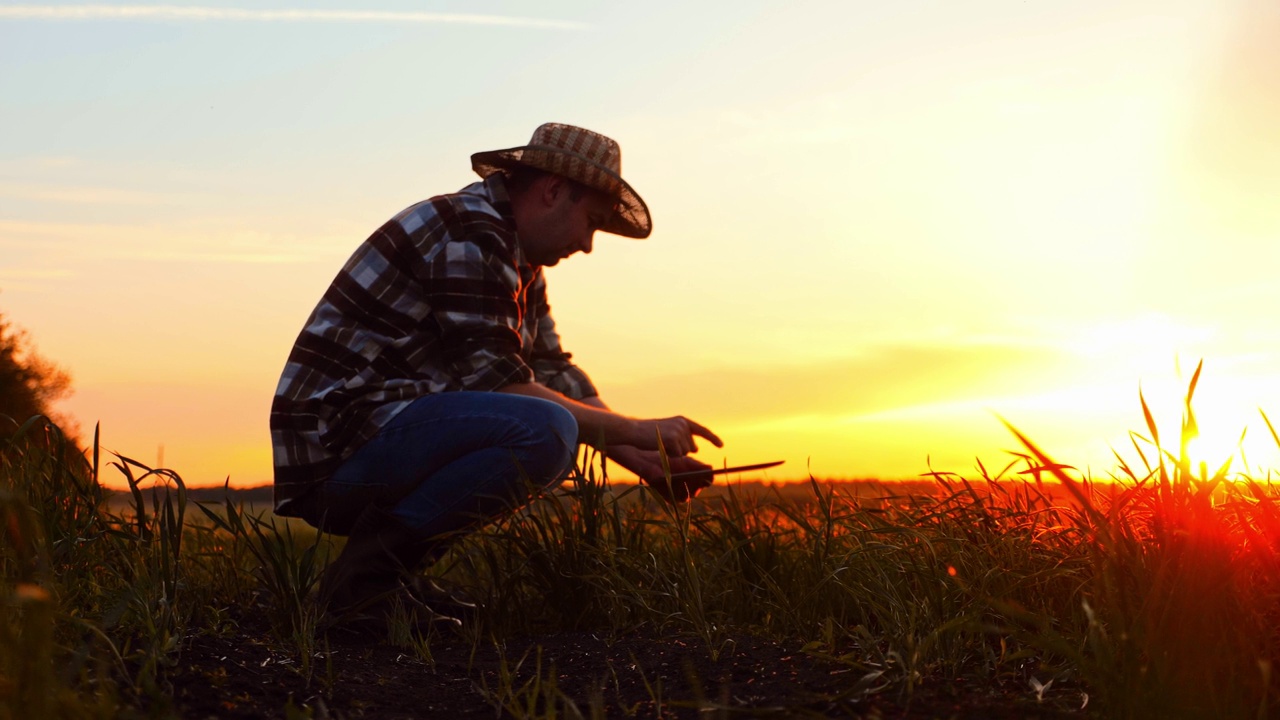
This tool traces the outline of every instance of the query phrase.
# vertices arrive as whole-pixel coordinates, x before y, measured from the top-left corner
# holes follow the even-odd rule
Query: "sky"
[[[1233,455],[1259,477],[1280,464],[1261,411],[1280,417],[1280,337],[1272,332],[1280,291],[1274,279],[1280,248],[1280,5],[1270,0],[697,2],[204,2],[197,4],[0,4],[0,314],[29,331],[40,352],[71,372],[76,393],[58,406],[88,434],[100,422],[103,446],[146,462],[163,461],[193,486],[271,482],[268,406],[293,340],[334,274],[363,238],[406,205],[471,183],[470,153],[525,144],[536,125],[552,120],[590,127],[621,142],[624,175],[652,208],[655,230],[646,242],[600,235],[593,251],[548,270],[550,301],[565,345],[615,409],[640,418],[684,414],[716,430],[727,446],[698,454],[713,465],[787,460],[764,479],[912,478],[932,469],[970,475],[1008,465],[1018,448],[1003,418],[1061,461],[1106,478],[1122,460],[1139,463],[1130,432],[1146,433],[1139,393],[1149,402],[1169,446],[1193,369],[1204,361],[1195,403],[1201,434],[1195,457],[1216,465]]]

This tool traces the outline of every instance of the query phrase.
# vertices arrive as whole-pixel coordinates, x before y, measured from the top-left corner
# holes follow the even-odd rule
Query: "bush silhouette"
[[[74,429],[68,419],[59,417],[52,409],[53,402],[71,393],[71,378],[67,372],[38,353],[28,333],[0,315],[0,415],[8,418],[0,418],[0,439],[9,436],[26,420],[37,415],[44,415],[56,420],[74,437]]]

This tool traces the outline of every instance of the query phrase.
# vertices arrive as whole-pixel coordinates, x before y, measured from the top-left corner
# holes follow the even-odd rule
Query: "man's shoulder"
[[[404,209],[394,218],[410,235],[439,232],[451,233],[476,224],[484,225],[487,229],[493,226],[506,226],[507,218],[483,182],[477,182],[456,192],[434,196]]]

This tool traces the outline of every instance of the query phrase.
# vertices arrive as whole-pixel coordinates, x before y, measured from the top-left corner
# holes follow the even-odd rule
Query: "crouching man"
[[[612,412],[562,347],[550,314],[543,268],[579,252],[590,253],[596,230],[632,238],[647,238],[652,228],[648,207],[620,174],[620,148],[614,140],[581,128],[555,123],[539,126],[528,145],[472,155],[472,166],[483,181],[405,208],[362,243],[333,280],[296,340],[279,383],[270,414],[275,470],[275,513],[300,518],[325,531],[348,536],[347,545],[322,578],[321,591],[331,621],[380,622],[395,605],[412,608],[423,622],[447,618],[449,601],[413,572],[440,554],[448,540],[527,502],[530,483],[549,487],[570,472],[579,442],[606,447],[608,456],[643,479],[668,499],[683,500],[711,481],[709,476],[678,487],[666,487],[659,448],[665,448],[672,473],[711,469],[691,457],[697,436],[721,446],[714,432],[682,416],[641,420]]]

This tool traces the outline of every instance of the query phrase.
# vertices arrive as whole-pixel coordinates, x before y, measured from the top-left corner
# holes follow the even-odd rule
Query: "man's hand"
[[[694,437],[701,437],[710,441],[717,447],[724,447],[720,438],[707,428],[683,416],[677,416],[659,420],[641,421],[641,436],[633,444],[640,448],[656,449],[656,438],[661,437],[662,447],[668,456],[678,457],[687,455],[697,451]],[[648,438],[642,437],[647,432]]]
[[[557,403],[568,410],[579,424],[579,440],[594,445],[602,443],[610,447],[629,446],[647,450],[657,450],[660,444],[668,455],[675,457],[687,455],[697,450],[695,436],[710,440],[717,447],[723,447],[722,440],[707,428],[683,416],[678,416],[662,419],[636,419],[614,413],[596,396],[579,401],[571,399],[536,382],[510,384],[498,389],[499,391],[539,398]]]
[[[714,477],[709,473],[705,475],[673,480],[669,485],[665,476],[659,452],[648,450],[641,450],[628,446],[618,446],[607,450],[607,457],[616,462],[637,475],[659,495],[669,502],[684,502],[693,497],[702,489],[711,485]],[[693,458],[685,456],[668,457],[668,463],[672,474],[703,470],[710,471],[712,467]]]

